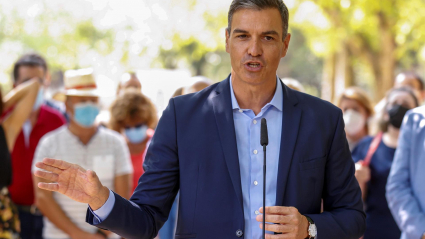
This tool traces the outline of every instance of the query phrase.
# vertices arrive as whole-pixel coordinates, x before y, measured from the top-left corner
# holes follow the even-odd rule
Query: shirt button
[[[252,123],[257,124],[257,121],[255,120],[252,121],[254,122]]]
[[[257,209],[255,212],[256,215],[259,215],[259,211]]]
[[[256,154],[259,152],[257,150],[253,150],[253,153]]]
[[[238,111],[241,113],[243,113],[243,110],[241,109]]]
[[[256,181],[254,181],[254,185],[257,186],[258,184],[258,182]]]
[[[239,230],[236,231],[237,238],[238,237],[242,237],[243,235],[243,231],[239,229]]]

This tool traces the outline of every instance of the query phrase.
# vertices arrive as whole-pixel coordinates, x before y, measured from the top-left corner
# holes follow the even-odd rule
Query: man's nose
[[[261,43],[260,39],[253,38],[249,45],[248,54],[250,54],[252,56],[261,56],[263,52]]]

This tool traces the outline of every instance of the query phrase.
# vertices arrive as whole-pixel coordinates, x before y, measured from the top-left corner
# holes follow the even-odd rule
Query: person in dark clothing
[[[400,231],[389,209],[387,201],[385,197],[385,190],[389,174],[395,153],[401,124],[405,113],[409,110],[418,106],[418,101],[413,91],[409,88],[396,88],[387,93],[387,104],[385,108],[385,112],[382,116],[381,121],[381,133],[374,137],[369,136],[363,139],[352,152],[353,159],[356,163],[356,171],[355,175],[360,185],[365,203],[366,207],[366,231],[364,235],[364,239],[384,238],[389,239],[399,239],[401,235]]]
[[[15,142],[21,130],[22,126],[29,116],[32,111],[32,109],[39,91],[40,85],[38,79],[32,79],[15,88],[3,98],[0,89],[0,116],[5,112],[9,112],[8,116],[0,119],[0,216],[0,238],[13,238],[20,232],[18,214],[16,208],[11,201],[8,193],[7,186],[11,185],[12,177],[11,159],[10,152],[14,147]]]

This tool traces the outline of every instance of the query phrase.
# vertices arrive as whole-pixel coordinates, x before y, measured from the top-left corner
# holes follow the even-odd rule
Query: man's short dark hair
[[[406,75],[404,76],[408,76],[412,78],[416,79],[419,84],[420,89],[418,89],[422,91],[425,90],[424,86],[424,82],[423,80],[416,72],[412,71],[405,71],[407,72],[402,72],[402,74]]]
[[[23,66],[38,67],[42,67],[45,73],[47,73],[48,67],[46,62],[44,58],[38,54],[34,53],[29,53],[31,54],[26,54],[20,57],[14,65],[13,72],[13,77],[15,84],[19,77],[19,67]]]
[[[228,26],[227,30],[230,36],[231,26],[233,15],[237,10],[242,9],[248,9],[261,10],[270,8],[274,8],[278,10],[281,16],[283,29],[283,34],[282,39],[286,39],[285,38],[288,32],[288,27],[289,13],[287,7],[282,0],[233,0],[230,6],[228,14]]]

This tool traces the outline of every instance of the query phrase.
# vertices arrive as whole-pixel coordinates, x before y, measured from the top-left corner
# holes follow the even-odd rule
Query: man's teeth
[[[261,65],[257,63],[249,63],[247,64],[251,67],[258,67]]]

